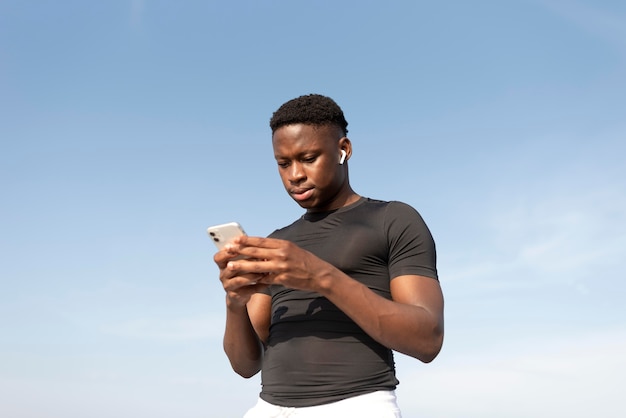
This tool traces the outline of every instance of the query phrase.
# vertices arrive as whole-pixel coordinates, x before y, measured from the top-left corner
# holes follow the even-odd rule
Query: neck
[[[337,195],[332,201],[333,202],[323,207],[311,208],[307,209],[307,213],[325,212],[335,210],[352,204],[359,200],[361,196],[355,192],[348,186],[348,188]]]

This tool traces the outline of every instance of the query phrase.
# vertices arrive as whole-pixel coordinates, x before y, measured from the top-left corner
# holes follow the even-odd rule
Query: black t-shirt
[[[272,314],[269,339],[263,362],[261,398],[273,404],[291,407],[319,405],[379,390],[393,390],[397,384],[392,351],[373,340],[360,327],[328,300],[317,293],[290,289],[280,286],[270,286],[269,291],[272,298]],[[351,205],[326,213],[308,213],[292,224],[274,232],[269,236],[291,241],[333,265],[381,296],[390,299],[390,280],[401,275],[420,275],[437,279],[435,245],[429,230],[416,210],[402,202],[385,202],[364,198]]]

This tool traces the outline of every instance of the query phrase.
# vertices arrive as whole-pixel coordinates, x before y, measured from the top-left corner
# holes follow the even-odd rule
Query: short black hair
[[[326,125],[335,125],[342,129],[345,136],[348,132],[347,128],[348,124],[345,118],[342,110],[335,101],[328,97],[317,94],[310,94],[301,96],[286,102],[276,111],[274,112],[270,121],[270,125],[273,134],[279,128],[287,125],[300,123],[304,124],[321,126]]]

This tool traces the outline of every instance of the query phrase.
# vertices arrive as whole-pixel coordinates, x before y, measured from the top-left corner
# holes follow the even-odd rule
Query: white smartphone
[[[246,234],[244,230],[240,224],[236,222],[231,222],[225,224],[215,225],[207,228],[207,232],[210,237],[218,249],[219,250],[223,249],[226,243],[230,242],[233,239],[238,236],[244,235]]]

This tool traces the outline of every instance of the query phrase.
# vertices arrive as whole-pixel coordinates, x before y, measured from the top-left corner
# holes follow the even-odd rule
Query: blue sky
[[[12,417],[239,417],[257,399],[260,377],[245,380],[232,373],[221,347],[225,303],[205,228],[212,224],[238,220],[251,235],[265,235],[297,218],[302,210],[283,192],[272,156],[268,121],[273,111],[285,101],[302,94],[319,93],[333,97],[345,110],[354,151],[350,164],[352,185],[359,194],[375,198],[405,201],[420,210],[437,242],[440,277],[446,300],[446,339],[440,356],[428,366],[398,354],[399,402],[406,417],[620,417],[626,414],[621,392],[626,384],[626,311],[623,307],[626,234],[626,4],[619,1],[543,0],[415,2],[327,1],[107,1],[4,1],[0,3],[0,178],[0,412]]]

